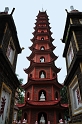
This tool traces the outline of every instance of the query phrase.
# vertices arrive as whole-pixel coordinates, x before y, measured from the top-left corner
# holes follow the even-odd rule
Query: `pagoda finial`
[[[42,8],[42,12],[44,12],[43,7]]]

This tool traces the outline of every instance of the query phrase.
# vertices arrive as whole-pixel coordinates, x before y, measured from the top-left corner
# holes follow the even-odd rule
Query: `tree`
[[[19,96],[19,100],[18,103],[22,103],[20,104],[24,103],[24,89],[22,89],[21,84],[22,86],[23,79],[20,78],[19,80],[20,84],[19,88],[18,86],[19,91],[18,98]]]
[[[68,103],[67,92],[67,88],[68,87],[64,86],[63,87],[60,91],[61,99],[61,103],[66,104],[64,103]]]
[[[68,104],[67,92],[67,88],[68,87],[64,86],[63,87],[60,91],[61,99],[61,103],[64,104]],[[69,109],[66,109],[64,112],[64,116],[65,120],[68,120],[69,114]]]
[[[19,90],[18,95],[19,98],[18,103],[20,104],[24,103],[24,88],[23,90],[21,86],[23,83],[23,79],[22,78],[18,78],[20,83],[20,86],[18,88],[18,92]],[[21,120],[22,112],[23,111],[19,109],[18,114],[18,120]],[[17,77],[19,77],[18,74]]]

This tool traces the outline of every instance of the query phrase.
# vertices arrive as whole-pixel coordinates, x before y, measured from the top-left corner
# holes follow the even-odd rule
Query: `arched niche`
[[[45,101],[46,99],[46,91],[44,90],[40,90],[39,93],[39,100],[41,101]]]
[[[41,58],[40,56],[40,61],[41,63],[45,62],[45,58],[42,56]]]
[[[43,71],[40,71],[39,76],[39,78],[46,78],[46,74],[45,71],[41,70]]]
[[[58,92],[56,90],[55,94],[55,98],[57,101],[58,97]]]

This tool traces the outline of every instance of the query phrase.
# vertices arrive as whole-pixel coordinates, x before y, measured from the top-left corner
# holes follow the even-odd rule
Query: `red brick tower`
[[[53,52],[53,51],[55,48],[52,43],[54,39],[51,36],[52,32],[50,30],[49,21],[46,11],[44,12],[40,12],[40,10],[36,20],[35,27],[34,26],[35,31],[33,33],[34,37],[31,40],[33,44],[30,48],[30,49],[32,52],[30,56],[28,57],[27,57],[30,62],[30,66],[26,69],[25,70],[26,74],[28,74],[28,80],[26,84],[22,87],[25,89],[25,103],[21,106],[23,114],[22,119],[27,119],[28,124],[50,124],[57,124],[59,120],[59,119],[63,118],[63,111],[66,107],[65,105],[61,105],[60,100],[60,90],[62,87],[62,85],[58,83],[57,77],[57,73],[61,70],[55,66],[55,61],[57,58],[57,57]]]

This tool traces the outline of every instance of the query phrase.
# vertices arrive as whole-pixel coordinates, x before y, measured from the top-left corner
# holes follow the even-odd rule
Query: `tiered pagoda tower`
[[[34,26],[35,31],[33,33],[34,37],[31,40],[33,44],[32,45],[30,48],[30,49],[32,52],[30,56],[28,57],[27,57],[30,62],[30,66],[26,69],[25,70],[26,74],[28,74],[28,79],[27,83],[22,87],[25,89],[25,104],[18,106],[22,108],[23,116],[22,114],[22,119],[26,119],[28,123],[28,124],[32,124],[36,123],[41,124],[57,124],[59,120],[60,119],[62,118],[63,120],[63,110],[67,108],[67,107],[64,103],[64,105],[61,104],[60,99],[60,90],[62,87],[62,85],[58,83],[57,77],[57,73],[61,70],[55,66],[55,61],[57,58],[57,57],[53,52],[53,51],[55,48],[55,47],[52,43],[54,39],[51,36],[52,32],[49,30],[51,29],[49,25],[50,24],[49,21],[46,11],[44,12],[42,11],[41,13],[40,10],[36,20],[35,27]]]

